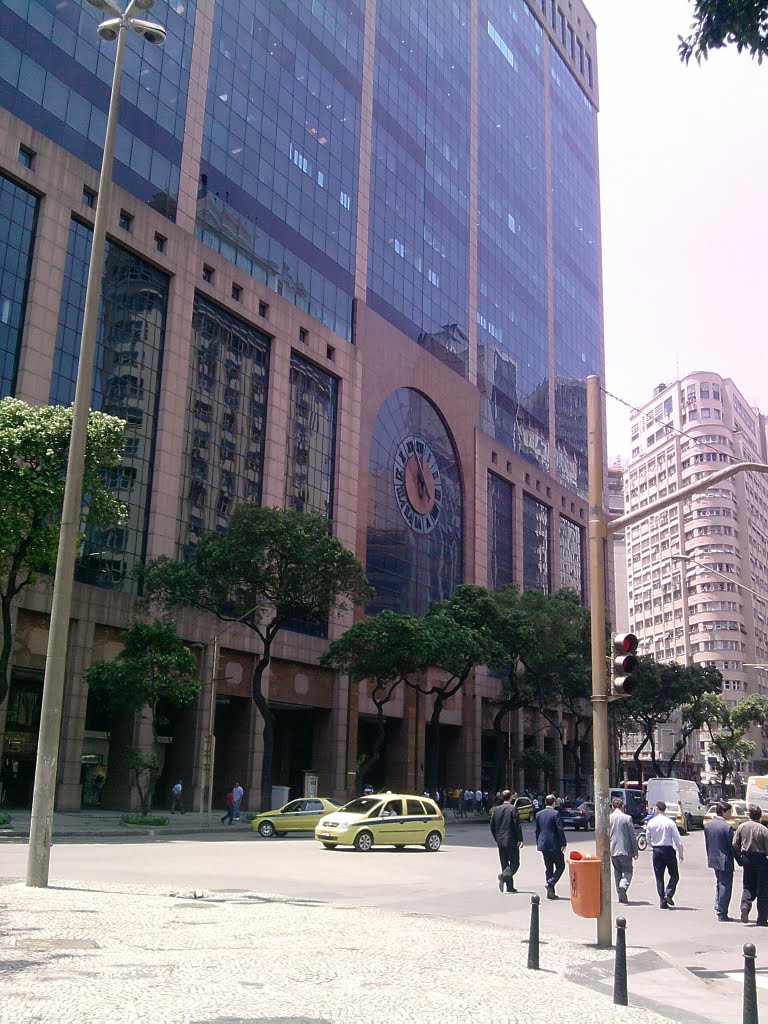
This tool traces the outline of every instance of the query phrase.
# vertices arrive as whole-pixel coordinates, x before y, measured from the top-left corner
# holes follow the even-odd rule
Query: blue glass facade
[[[318,513],[333,519],[333,495],[336,437],[336,419],[338,382],[334,377],[294,353],[291,359],[289,420],[286,450],[286,506],[296,511]]]
[[[78,563],[77,578],[100,586],[130,591],[136,588],[131,573],[144,556],[149,508],[169,283],[169,277],[114,243],[108,243],[104,266],[102,304],[91,406],[126,420],[126,445],[120,465],[109,471],[107,483],[117,499],[126,504],[129,514],[123,527],[104,530],[88,528]],[[50,395],[51,404],[70,405],[74,400],[92,235],[91,229],[75,220],[71,222]]]
[[[364,15],[362,2],[297,0],[279,4],[244,0],[235,6],[217,0],[203,139],[198,233],[208,244],[350,340],[354,275]]]
[[[512,484],[489,472],[487,484],[488,516],[488,586],[494,589],[513,582],[513,489]]]
[[[114,63],[115,45],[101,42],[95,29],[106,15],[85,3],[55,0],[0,0],[0,103],[96,170],[100,167]],[[194,0],[163,6],[161,19],[168,31],[168,42],[163,48],[146,43],[133,33],[128,32],[114,174],[116,182],[173,220],[178,188],[195,12]]]
[[[479,54],[478,185],[478,381],[483,429],[534,464],[549,469],[549,425],[547,303],[547,193],[543,29],[524,0],[483,0],[479,8],[478,43]]]
[[[368,304],[462,375],[467,366],[469,235],[470,69],[468,12],[463,5],[433,0],[415,4],[408,0],[383,0],[377,6],[369,240]]]
[[[580,597],[584,598],[584,574],[583,570],[584,554],[584,532],[582,528],[566,518],[561,516],[559,520],[560,568],[560,577],[561,587],[573,589]]]
[[[550,593],[551,587],[550,524],[552,513],[550,507],[523,493],[523,590],[539,590],[546,594]]]
[[[38,198],[5,176],[0,175],[0,398],[13,394],[15,384],[26,306],[26,301],[34,242],[38,203]]]
[[[587,496],[586,376],[602,372],[600,317],[599,267],[600,263],[596,154],[596,111],[555,47],[550,43],[550,71],[554,290],[553,298],[555,329],[555,409],[556,477],[562,484],[583,497]]]

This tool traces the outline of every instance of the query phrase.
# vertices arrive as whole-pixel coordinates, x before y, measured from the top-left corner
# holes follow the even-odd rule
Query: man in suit
[[[545,806],[536,817],[536,836],[537,848],[542,854],[545,867],[547,898],[553,900],[559,899],[555,891],[555,886],[565,870],[564,853],[567,843],[561,820],[555,808],[556,796],[549,794],[545,799]]]
[[[619,902],[624,904],[628,903],[627,893],[633,877],[633,860],[638,858],[638,844],[633,822],[630,816],[624,812],[624,801],[619,797],[614,797],[612,801],[613,810],[610,816],[610,850],[616,888]]]
[[[494,807],[490,819],[490,829],[498,848],[500,862],[502,870],[498,877],[499,891],[512,893],[517,891],[514,886],[514,875],[519,868],[520,860],[519,850],[523,845],[523,834],[516,808],[511,804],[512,794],[508,788],[502,792],[502,803]]]
[[[719,801],[715,806],[717,817],[705,824],[704,832],[708,866],[714,871],[716,880],[715,909],[718,921],[732,921],[728,914],[732,892],[734,869],[733,835],[729,820],[733,814],[731,804]]]

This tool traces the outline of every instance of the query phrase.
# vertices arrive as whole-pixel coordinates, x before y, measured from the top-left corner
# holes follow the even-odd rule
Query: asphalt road
[[[243,828],[228,834],[152,841],[148,839],[63,842],[53,846],[50,879],[140,883],[215,890],[249,890],[337,902],[350,907],[368,906],[408,913],[432,915],[527,929],[531,893],[545,894],[542,858],[535,850],[532,825],[525,825],[525,846],[516,882],[520,894],[499,894],[497,885],[498,859],[486,823],[449,823],[445,845],[437,855],[418,848],[402,850],[382,849],[363,854],[344,849],[325,851],[313,838],[299,836],[265,840]],[[768,931],[738,922],[718,923],[713,910],[714,878],[706,866],[702,831],[696,830],[684,839],[686,854],[674,910],[659,910],[649,851],[642,853],[636,865],[629,906],[614,906],[614,914],[627,918],[627,942],[666,954],[678,966],[706,977],[721,979],[733,975],[734,998],[740,993],[743,943],[756,944],[759,985],[768,989]],[[554,902],[541,899],[541,936],[545,942],[547,933],[584,942],[595,941],[595,922],[576,917],[567,898]],[[3,843],[0,864],[1,876],[22,878],[25,871],[26,843]],[[594,850],[594,834],[567,832],[570,847]],[[731,911],[737,918],[741,873],[737,869]],[[568,897],[567,876],[558,884],[561,895]]]

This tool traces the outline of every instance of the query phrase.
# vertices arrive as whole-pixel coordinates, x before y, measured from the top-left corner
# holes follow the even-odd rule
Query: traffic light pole
[[[612,944],[611,899],[611,873],[609,819],[609,757],[608,690],[605,623],[606,619],[605,550],[607,527],[603,501],[603,425],[600,377],[589,376],[587,382],[589,512],[588,537],[589,580],[591,619],[592,700],[593,714],[593,754],[596,850],[601,863],[601,911],[597,923],[597,947],[610,948]]]
[[[608,721],[609,685],[606,660],[605,542],[611,533],[628,527],[742,472],[768,473],[768,464],[747,461],[734,463],[712,473],[703,480],[687,486],[639,509],[608,521],[605,514],[603,500],[603,421],[600,377],[591,375],[587,380],[588,456],[589,501],[588,548],[591,626],[594,792],[596,816],[596,839],[597,853],[601,860],[601,912],[597,924],[597,943],[599,947],[610,947],[612,943],[611,912],[611,881],[609,806],[609,738]]]

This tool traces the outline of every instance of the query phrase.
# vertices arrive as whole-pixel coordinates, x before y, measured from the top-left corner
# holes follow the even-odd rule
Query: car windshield
[[[382,802],[382,796],[364,796],[351,801],[340,808],[344,812],[355,814],[364,814],[370,811]]]

